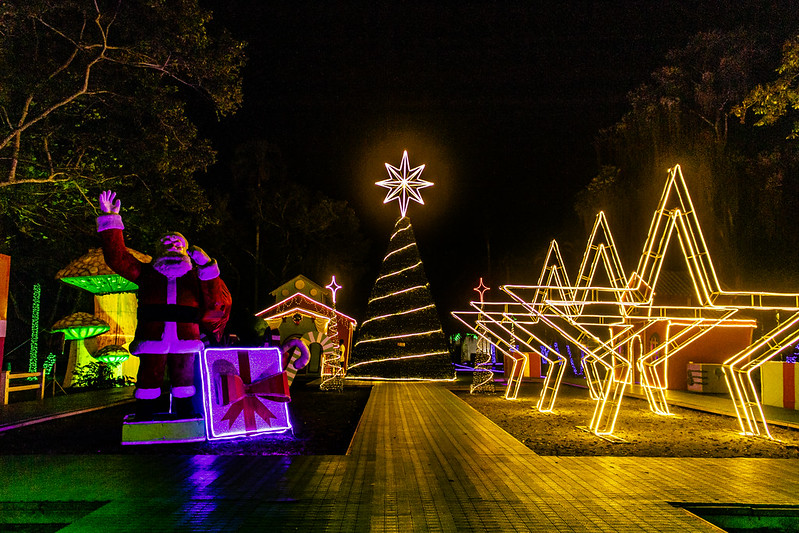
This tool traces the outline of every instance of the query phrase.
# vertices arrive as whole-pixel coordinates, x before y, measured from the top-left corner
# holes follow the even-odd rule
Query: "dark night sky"
[[[745,25],[755,17],[778,16],[773,5],[785,10],[786,2],[744,2],[731,9],[725,2],[633,1],[405,2],[352,4],[312,2],[264,2],[257,0],[208,0],[218,20],[248,44],[249,63],[245,71],[245,105],[236,117],[224,121],[214,132],[222,161],[215,172],[222,172],[226,150],[239,141],[259,136],[282,148],[291,177],[353,206],[374,246],[375,269],[379,264],[399,210],[396,202],[381,204],[386,191],[373,184],[387,177],[383,162],[398,166],[403,150],[408,149],[411,166],[427,164],[422,177],[436,184],[422,191],[425,206],[412,202],[409,211],[428,277],[442,317],[467,306],[480,275],[493,287],[506,282],[535,282],[548,241],[576,222],[572,196],[592,178],[596,165],[592,144],[595,133],[621,118],[626,93],[647,79],[669,49],[682,47],[696,31]],[[374,278],[350,294],[358,295],[348,311],[359,317]]]

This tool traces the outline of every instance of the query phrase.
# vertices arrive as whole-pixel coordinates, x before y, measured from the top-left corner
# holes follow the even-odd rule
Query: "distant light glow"
[[[423,205],[424,203],[420,193],[421,189],[432,186],[434,184],[419,177],[425,168],[424,164],[410,170],[408,154],[407,149],[403,154],[399,169],[385,162],[386,170],[388,171],[390,178],[376,183],[376,185],[389,189],[383,203],[387,203],[396,199],[399,203],[401,216],[405,218],[409,202],[411,199],[418,203]]]

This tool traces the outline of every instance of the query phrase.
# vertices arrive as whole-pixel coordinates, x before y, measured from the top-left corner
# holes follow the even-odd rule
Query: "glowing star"
[[[336,281],[335,276],[332,276],[332,282],[325,287],[330,290],[332,295],[332,300],[335,307],[336,301],[336,294],[338,290],[342,288],[342,286],[338,285]]]
[[[385,166],[391,178],[376,183],[376,185],[390,189],[384,200],[384,204],[396,199],[400,205],[401,216],[405,218],[409,202],[412,199],[418,203],[425,205],[419,190],[433,185],[433,183],[423,180],[419,177],[425,168],[424,164],[415,168],[410,169],[407,150],[403,154],[400,168],[395,167],[385,162]]]
[[[480,297],[480,303],[482,304],[484,301],[484,294],[487,290],[491,289],[485,285],[483,281],[483,280],[482,276],[479,280],[479,284],[477,288],[472,289],[479,293]]]

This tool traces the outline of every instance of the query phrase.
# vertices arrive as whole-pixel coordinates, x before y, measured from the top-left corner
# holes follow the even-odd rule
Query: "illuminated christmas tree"
[[[445,337],[425,273],[410,220],[405,215],[409,199],[424,204],[417,189],[433,185],[419,178],[424,165],[410,170],[406,151],[400,169],[386,164],[391,178],[377,184],[390,189],[385,202],[397,199],[400,204],[401,216],[396,223],[377,279],[373,287],[367,310],[367,317],[362,324],[350,360],[348,376],[355,377],[387,379],[415,379],[430,380],[453,379],[454,375]]]

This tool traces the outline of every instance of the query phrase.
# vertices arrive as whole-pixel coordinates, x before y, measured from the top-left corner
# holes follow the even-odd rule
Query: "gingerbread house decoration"
[[[355,329],[357,321],[333,308],[333,301],[331,292],[303,275],[299,275],[270,292],[277,300],[274,305],[255,314],[264,321],[268,330],[279,332],[281,346],[291,339],[299,338],[307,345],[310,353],[310,362],[299,372],[319,376],[325,356],[340,350],[339,346],[343,346],[343,365],[346,369]],[[337,339],[333,339],[329,334],[333,329],[330,322],[336,320]]]

